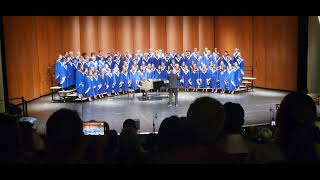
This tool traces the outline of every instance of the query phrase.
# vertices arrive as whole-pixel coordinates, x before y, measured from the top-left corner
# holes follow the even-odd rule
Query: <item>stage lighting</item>
[[[318,16],[319,23],[320,25],[320,16]]]

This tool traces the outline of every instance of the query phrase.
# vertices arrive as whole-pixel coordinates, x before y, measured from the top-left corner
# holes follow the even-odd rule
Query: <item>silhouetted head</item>
[[[162,151],[168,151],[173,150],[182,142],[183,128],[182,123],[179,117],[175,116],[171,116],[164,119],[161,123],[157,137],[158,138],[158,142],[159,150]]]
[[[83,127],[82,122],[77,112],[72,110],[66,109],[60,109],[52,114],[49,118],[46,125],[47,138],[47,142],[51,151],[53,151],[63,153],[70,153],[74,152],[79,145],[81,141],[81,139],[83,135]]]
[[[123,124],[123,128],[131,127],[135,129],[136,131],[137,129],[136,124],[134,120],[132,119],[126,119]]]
[[[289,161],[311,161],[316,159],[313,143],[315,123],[317,116],[316,106],[311,97],[305,94],[294,92],[296,93],[291,93],[284,97],[281,103],[277,113],[276,124],[280,131],[279,135],[280,145],[281,149],[286,155]]]
[[[224,131],[226,134],[231,133],[239,133],[240,130],[244,123],[244,110],[241,105],[237,103],[228,102],[224,104],[225,116],[224,129]]]
[[[217,100],[210,97],[200,97],[193,102],[190,106],[187,113],[187,117],[193,130],[195,143],[202,144],[210,144],[215,143],[218,137],[220,136],[223,129],[225,116],[223,105]]]
[[[19,158],[21,154],[22,156],[22,141],[20,133],[20,129],[17,118],[12,116],[6,115],[0,115],[0,163],[15,163]]]

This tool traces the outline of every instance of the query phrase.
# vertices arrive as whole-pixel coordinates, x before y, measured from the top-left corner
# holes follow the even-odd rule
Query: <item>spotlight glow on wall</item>
[[[320,22],[320,16],[318,16],[319,24]]]

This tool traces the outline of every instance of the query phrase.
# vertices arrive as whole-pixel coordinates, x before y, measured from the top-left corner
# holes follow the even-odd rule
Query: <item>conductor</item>
[[[168,76],[169,84],[168,83],[169,92],[169,104],[167,105],[171,106],[173,105],[172,102],[172,98],[174,93],[175,99],[175,106],[179,105],[178,104],[178,94],[179,82],[180,78],[178,74],[176,69],[174,68],[172,72],[172,74],[171,72]]]

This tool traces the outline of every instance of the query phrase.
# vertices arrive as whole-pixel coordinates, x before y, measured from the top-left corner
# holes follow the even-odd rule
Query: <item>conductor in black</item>
[[[175,106],[179,105],[178,104],[178,91],[180,78],[176,69],[175,67],[170,74],[168,75],[169,85],[168,83],[169,93],[169,104],[167,105],[171,106],[173,105],[172,102],[172,98],[174,93],[175,99]]]

